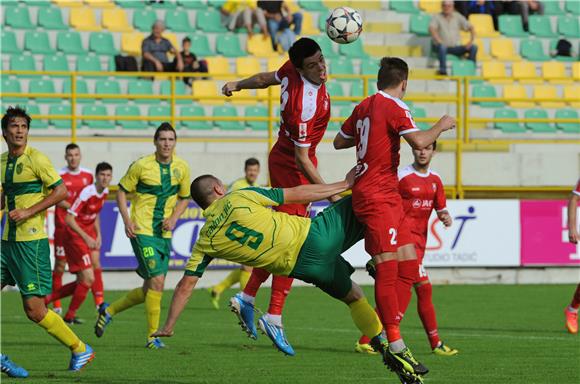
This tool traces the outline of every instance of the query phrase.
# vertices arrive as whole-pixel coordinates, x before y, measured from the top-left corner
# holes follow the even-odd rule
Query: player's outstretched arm
[[[333,143],[334,148],[338,150],[340,149],[344,149],[353,147],[357,144],[356,143],[354,138],[348,138],[344,137],[344,135],[339,132],[335,137]]]
[[[349,172],[343,181],[330,184],[315,184],[303,185],[291,188],[283,188],[284,196],[284,204],[303,203],[308,203],[325,199],[345,191],[354,185],[354,178],[355,170],[353,167]]]
[[[435,142],[441,133],[451,129],[454,129],[456,125],[456,121],[452,116],[444,115],[431,129],[423,131],[416,131],[405,134],[403,136],[408,143],[415,149],[419,149],[424,148],[430,145]]]
[[[27,219],[33,216],[39,212],[43,211],[52,206],[63,200],[67,198],[67,189],[64,184],[60,184],[54,188],[48,196],[36,204],[28,208],[24,209],[15,209],[9,212],[9,218],[15,222],[19,222]]]
[[[255,75],[248,78],[242,80],[229,82],[225,84],[222,88],[222,94],[229,97],[235,92],[245,89],[259,89],[266,88],[270,86],[281,84],[276,77],[276,72],[265,72],[263,73],[259,73]]]
[[[171,337],[174,333],[173,329],[181,313],[187,304],[192,292],[200,277],[194,276],[184,275],[177,285],[173,295],[172,301],[167,318],[163,327],[150,336],[153,337]]]
[[[569,239],[570,243],[577,244],[580,237],[578,233],[577,210],[578,203],[580,200],[580,196],[574,193],[572,193],[568,202],[568,221]]]

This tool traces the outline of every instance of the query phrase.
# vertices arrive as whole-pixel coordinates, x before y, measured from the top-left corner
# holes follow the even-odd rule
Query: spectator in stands
[[[467,11],[468,15],[473,14],[488,14],[492,16],[493,21],[495,30],[499,30],[498,20],[499,14],[495,5],[495,1],[483,0],[473,0],[468,2],[467,7],[468,7]]]
[[[249,38],[252,38],[254,34],[253,29],[255,24],[259,25],[261,31],[264,35],[264,39],[268,39],[268,33],[265,16],[261,8],[256,7],[255,1],[247,0],[227,0],[220,9],[222,17],[222,23],[228,30],[233,32],[238,28],[245,27],[247,30]]]
[[[181,59],[183,63],[183,72],[197,72],[206,73],[208,72],[208,68],[206,60],[198,60],[195,54],[190,51],[191,47],[191,41],[189,37],[185,37],[182,41],[182,51],[176,56],[174,60],[174,64],[177,65],[177,56],[181,56]],[[184,77],[183,80],[185,84],[190,85],[195,78]]]
[[[535,14],[544,15],[544,6],[541,1],[531,0],[523,0],[525,1],[520,1],[521,13],[524,31],[528,31],[528,18],[530,14]]]
[[[142,54],[143,58],[142,67],[142,71],[149,72],[183,72],[183,62],[178,52],[169,40],[162,37],[165,27],[164,23],[158,20],[153,24],[151,35],[144,39],[142,43]],[[169,62],[168,53],[173,54],[177,59],[173,62]]]
[[[468,59],[476,62],[477,46],[473,44],[475,33],[473,26],[468,22],[466,18],[454,10],[454,6],[453,1],[442,1],[442,12],[433,16],[430,23],[429,30],[433,40],[433,50],[437,53],[440,64],[438,74],[443,75],[447,75],[446,66],[446,54],[451,54],[457,56],[462,56],[468,53]],[[461,45],[460,30],[470,31],[470,41],[465,45]]]
[[[262,9],[266,18],[268,30],[271,38],[273,50],[276,51],[279,43],[282,48],[285,53],[301,33],[302,21],[303,15],[298,12],[291,14],[287,5],[282,1],[258,1],[257,3],[258,7]],[[289,29],[292,24],[293,26],[293,30]],[[279,37],[277,32],[281,32]]]

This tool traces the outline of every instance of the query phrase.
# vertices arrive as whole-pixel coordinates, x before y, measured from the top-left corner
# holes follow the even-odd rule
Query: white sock
[[[573,308],[572,306],[568,306],[568,311],[574,313],[578,313],[580,308]]]
[[[255,297],[248,295],[243,292],[241,292],[240,295],[242,299],[243,300],[253,305],[255,302]]]
[[[269,322],[279,327],[282,327],[282,316],[280,315],[275,315],[268,313],[266,315],[268,322]]]
[[[402,338],[395,341],[390,343],[389,342],[389,347],[392,352],[394,353],[398,353],[402,351],[406,348],[406,346]]]

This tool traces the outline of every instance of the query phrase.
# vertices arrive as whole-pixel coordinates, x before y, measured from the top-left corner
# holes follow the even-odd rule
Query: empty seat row
[[[536,133],[554,133],[559,130],[565,133],[580,133],[580,123],[561,123],[551,124],[548,122],[527,122],[523,123],[513,122],[494,122],[495,128],[507,133],[524,133],[530,131]],[[523,119],[548,119],[548,111],[541,109],[529,109],[524,112]],[[494,118],[499,119],[516,119],[520,118],[515,110],[507,108],[495,110]],[[554,119],[579,119],[578,111],[574,109],[560,109],[556,111]]]
[[[80,34],[75,31],[62,31],[57,34],[56,41],[56,47],[52,46],[47,32],[39,31],[27,31],[24,35],[24,45],[23,49],[18,46],[14,32],[3,30],[1,36],[2,53],[20,53],[25,50],[35,54],[53,54],[57,51],[67,54],[83,55],[87,54],[87,50],[83,46]],[[97,54],[110,55],[115,55],[119,53],[115,46],[113,37],[110,33],[96,32],[89,35],[89,43],[88,50]]]
[[[526,83],[533,84],[542,83],[546,81],[558,84],[568,84],[575,80],[580,82],[580,62],[577,62],[572,65],[572,77],[567,72],[565,63],[552,61],[542,63],[541,67],[541,78],[534,63],[526,61],[512,62],[511,73],[511,79],[506,80],[506,82],[515,80]],[[482,64],[482,76],[487,79],[497,79],[498,82],[500,78],[509,77],[504,64],[495,62],[487,62]],[[476,76],[476,68],[473,62],[465,60],[466,61],[455,61],[451,63],[452,73],[455,76]]]
[[[493,98],[502,97],[507,99],[507,103],[513,107],[524,108],[528,108],[532,107],[536,104],[550,108],[558,108],[563,107],[565,103],[577,108],[580,107],[580,86],[576,85],[565,86],[560,96],[556,87],[541,85],[533,86],[531,98],[526,86],[510,84],[503,87],[501,96],[497,94],[496,88],[490,85],[481,84],[473,86],[472,97],[483,98]],[[496,108],[504,106],[506,102],[499,101],[477,101],[474,103],[484,107]],[[546,100],[551,98],[551,102]]]

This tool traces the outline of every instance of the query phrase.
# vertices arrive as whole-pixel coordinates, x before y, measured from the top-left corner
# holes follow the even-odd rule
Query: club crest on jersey
[[[306,140],[307,136],[307,124],[305,123],[300,123],[299,126],[299,140],[302,141]]]
[[[407,110],[405,110],[405,114],[408,119],[409,119],[411,123],[413,128],[417,128],[417,127],[412,117],[411,113]]]
[[[433,192],[434,191],[438,190],[437,189],[437,187],[436,183],[432,183]]]
[[[23,165],[24,164],[20,163],[18,164],[17,164],[16,168],[16,172],[17,174],[21,174],[23,169]]]

